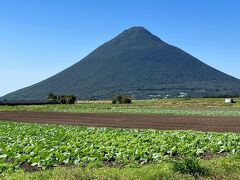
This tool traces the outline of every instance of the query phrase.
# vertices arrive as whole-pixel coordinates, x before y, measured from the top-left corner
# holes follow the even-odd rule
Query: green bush
[[[74,104],[76,100],[76,96],[72,95],[68,95],[70,96],[65,96],[66,105],[67,104]]]
[[[125,97],[122,99],[122,103],[125,104],[130,104],[132,102],[131,98],[127,97]]]
[[[115,96],[112,100],[112,104],[117,104],[115,103],[124,104],[130,104],[132,101],[132,97],[128,96],[119,95]]]
[[[48,99],[57,100],[57,95],[52,94],[54,93],[49,93],[48,95]]]
[[[117,101],[113,99],[112,102],[112,104],[116,104],[117,102]]]
[[[199,162],[199,160],[195,159],[187,158],[185,159],[184,159],[180,161],[178,160],[179,161],[174,161],[173,164],[173,170],[176,172],[180,172],[186,174],[190,174],[194,176],[195,177],[197,177],[203,175],[209,175],[209,170],[206,168],[201,166]]]

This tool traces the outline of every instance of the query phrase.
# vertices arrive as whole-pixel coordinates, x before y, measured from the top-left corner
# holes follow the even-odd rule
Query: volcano
[[[182,93],[186,93],[193,97],[216,96],[227,94],[233,95],[240,94],[240,80],[217,70],[211,67],[189,54],[180,49],[165,42],[142,27],[133,27],[124,31],[114,38],[99,47],[77,63],[57,74],[45,80],[31,86],[19,90],[6,95],[1,99],[14,100],[34,100],[45,99],[49,93],[62,94],[72,94],[76,95],[78,99],[86,100],[109,99],[115,95],[121,94],[133,96],[137,99],[148,99],[155,96],[169,95],[175,97]]]

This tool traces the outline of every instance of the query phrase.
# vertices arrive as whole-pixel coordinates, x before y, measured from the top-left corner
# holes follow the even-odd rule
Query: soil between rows
[[[240,132],[240,117],[217,117],[213,116],[209,117],[201,116],[203,117],[195,116],[173,116],[151,115],[136,114],[96,113],[76,113],[54,112],[36,112],[14,111],[4,111],[0,113],[0,121],[11,121],[18,122],[37,123],[52,124],[73,125],[86,126],[103,127],[126,128],[152,129],[171,130],[196,130],[205,131],[228,132]]]

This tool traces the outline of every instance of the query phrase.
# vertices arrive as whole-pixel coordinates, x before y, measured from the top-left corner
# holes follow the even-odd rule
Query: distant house
[[[165,98],[166,99],[170,98],[170,95],[165,95],[164,99]]]
[[[184,98],[189,96],[188,93],[180,92],[178,96],[178,98]]]
[[[229,99],[225,99],[225,103],[228,104],[236,103],[237,102],[232,99],[228,98]]]

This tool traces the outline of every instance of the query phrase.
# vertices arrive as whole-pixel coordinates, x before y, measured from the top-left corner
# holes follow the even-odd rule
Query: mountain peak
[[[125,31],[133,33],[148,33],[149,35],[150,32],[148,30],[141,26],[136,26],[132,27],[126,30]]]
[[[154,45],[165,44],[160,38],[154,35],[146,29],[144,27],[138,26],[134,26],[124,31],[114,38],[112,42],[116,45],[116,44],[121,46],[128,47],[137,46],[135,47],[144,46],[150,46]],[[111,44],[111,45],[115,46],[112,44]]]
[[[136,26],[132,27],[122,32],[120,35],[133,36],[145,36],[153,38],[153,37],[159,39],[158,37],[154,35],[149,31],[143,27],[139,26]]]

